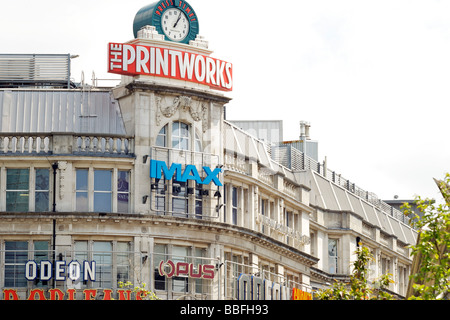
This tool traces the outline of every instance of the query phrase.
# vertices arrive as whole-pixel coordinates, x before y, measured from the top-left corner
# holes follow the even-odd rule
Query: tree
[[[125,282],[119,281],[118,284],[119,288],[124,288],[130,290],[134,293],[135,293],[139,300],[159,300],[161,299],[157,297],[155,293],[146,289],[146,283],[141,283],[141,284],[137,286],[133,285],[133,283],[129,281]]]
[[[369,273],[369,263],[373,260],[373,256],[367,248],[365,248],[360,241],[359,246],[355,252],[357,258],[353,264],[353,271],[350,280],[349,286],[342,282],[336,281],[331,288],[319,291],[315,296],[320,300],[390,300],[394,297],[385,291],[385,290],[392,281],[389,274],[384,275],[371,286],[368,279]]]
[[[450,212],[449,208],[450,198],[450,176],[447,172],[444,181],[435,179],[445,202],[438,205],[434,199],[423,199],[417,196],[414,203],[420,211],[422,215],[421,217],[413,212],[411,205],[405,203],[402,207],[406,215],[412,216],[411,223],[419,232],[418,239],[416,245],[412,246],[413,264],[407,294],[408,299],[423,299],[427,300],[442,299],[448,298],[450,286]]]

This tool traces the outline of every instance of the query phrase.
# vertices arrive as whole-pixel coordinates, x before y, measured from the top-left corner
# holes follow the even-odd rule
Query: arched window
[[[175,121],[177,122],[170,123],[163,126],[157,136],[156,141],[156,146],[163,147],[167,147],[176,149],[187,150],[191,150],[197,152],[203,152],[202,145],[199,135],[195,131],[191,125],[181,122]]]
[[[163,178],[152,181],[152,187],[155,197],[152,204],[152,209],[159,214],[170,214],[182,217],[194,216],[200,219],[202,215],[203,207],[203,185],[192,180],[186,181],[178,181],[174,175],[171,179],[167,180]],[[203,152],[200,136],[192,125],[182,122],[176,121],[167,124],[161,128],[156,138],[155,146],[187,151],[187,154],[191,152]],[[173,156],[178,156],[185,152],[175,152],[167,151]],[[191,155],[184,155],[184,159],[192,159]],[[168,157],[171,161],[178,162],[171,157]],[[166,165],[170,167],[170,163]]]

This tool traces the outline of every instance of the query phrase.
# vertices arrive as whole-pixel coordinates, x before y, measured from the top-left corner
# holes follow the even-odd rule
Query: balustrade
[[[59,134],[49,133],[0,133],[0,154],[28,155],[51,154],[55,151],[54,140],[54,136],[72,136],[71,148],[67,149],[72,151],[72,154],[85,155],[91,154],[128,155],[134,153],[134,141],[133,137],[99,134],[101,135],[75,134],[67,134],[63,133]]]

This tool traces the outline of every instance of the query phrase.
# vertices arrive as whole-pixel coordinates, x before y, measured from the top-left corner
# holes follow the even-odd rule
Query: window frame
[[[54,181],[51,178],[51,168],[44,165],[32,165],[28,167],[9,165],[0,167],[0,189],[4,190],[4,197],[0,197],[0,211],[7,211],[19,213],[22,212],[47,212],[51,211],[53,190],[52,189]],[[26,189],[8,189],[8,170],[24,170],[28,171],[28,185]],[[28,198],[26,210],[21,209],[13,210],[8,206],[7,195],[14,192],[22,192],[26,193]],[[48,177],[46,189],[39,189],[36,179],[38,170],[48,170]],[[36,206],[37,194],[41,194],[46,193],[48,199],[46,210],[39,210],[38,206]]]
[[[73,170],[75,194],[73,201],[72,207],[74,211],[83,212],[121,213],[131,213],[133,209],[132,184],[133,168],[118,166],[113,167],[93,166],[85,166],[81,165],[74,166]],[[110,171],[111,175],[110,190],[100,190],[95,188],[95,173],[101,171]],[[108,201],[111,201],[110,210],[95,211],[96,209],[95,200],[97,195],[109,195]],[[85,189],[78,189],[78,174],[83,171],[87,171],[87,183]],[[124,171],[128,178],[127,185],[127,190],[120,190],[120,176]],[[86,206],[80,206],[79,194],[87,195]],[[119,204],[121,196],[128,199],[127,210],[126,212],[123,210],[124,204]]]

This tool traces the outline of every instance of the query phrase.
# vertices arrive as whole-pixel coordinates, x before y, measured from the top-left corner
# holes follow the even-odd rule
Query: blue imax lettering
[[[181,182],[185,182],[188,180],[193,180],[200,184],[209,184],[213,182],[218,186],[223,186],[219,179],[218,175],[223,170],[220,168],[215,168],[213,171],[211,168],[204,166],[203,170],[206,175],[203,181],[195,165],[186,165],[184,172],[182,169],[182,165],[178,163],[172,163],[169,169],[164,161],[154,160],[150,160],[150,177],[153,178],[161,179],[163,172],[165,180],[171,180],[175,176],[176,180]]]

